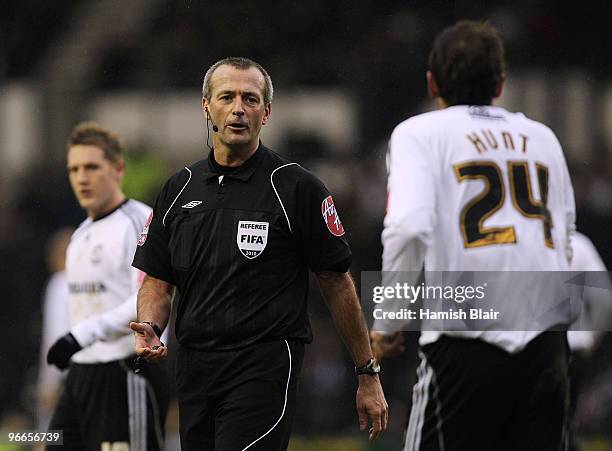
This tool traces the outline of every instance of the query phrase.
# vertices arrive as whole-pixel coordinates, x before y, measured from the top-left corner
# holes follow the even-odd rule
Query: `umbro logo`
[[[186,204],[182,206],[182,208],[186,208],[190,209],[195,207],[203,203],[201,202],[203,201],[199,201],[193,200],[195,201],[191,201]]]

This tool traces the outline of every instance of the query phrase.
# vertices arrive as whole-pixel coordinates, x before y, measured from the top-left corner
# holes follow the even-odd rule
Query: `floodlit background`
[[[384,153],[391,129],[404,118],[434,108],[426,96],[425,76],[427,55],[436,33],[460,18],[486,19],[498,26],[507,44],[508,79],[501,105],[547,123],[557,133],[570,163],[578,209],[578,228],[591,237],[609,268],[612,264],[612,57],[612,3],[601,1],[394,1],[336,0],[280,1],[96,0],[9,0],[0,2],[0,278],[3,296],[0,318],[0,429],[15,430],[35,429],[39,412],[35,394],[42,318],[41,297],[49,273],[45,263],[45,242],[60,227],[77,225],[84,217],[71,193],[65,171],[65,140],[76,122],[91,118],[121,133],[129,150],[125,192],[150,204],[163,180],[174,171],[207,155],[205,127],[199,107],[202,75],[211,64],[225,56],[247,56],[259,62],[270,72],[275,88],[272,120],[263,130],[264,143],[317,173],[332,191],[355,255],[352,271],[358,280],[360,271],[380,269],[380,235],[385,199]],[[293,450],[363,450],[367,445],[358,431],[354,403],[355,380],[350,362],[314,285],[310,308],[316,340],[307,350],[294,429]],[[603,443],[612,432],[612,358],[601,349],[584,365],[586,401],[579,405],[578,430],[587,447]],[[390,429],[376,449],[399,450],[413,382],[414,337],[406,337],[411,344],[405,357],[384,362],[383,384],[392,408]],[[168,428],[171,439],[177,426],[171,421]]]

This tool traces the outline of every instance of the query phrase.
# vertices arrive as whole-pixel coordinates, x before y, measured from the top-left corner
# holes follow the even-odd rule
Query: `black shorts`
[[[304,343],[283,340],[262,342],[238,350],[224,351],[197,351],[183,347],[179,349],[176,366],[177,390],[179,404],[181,451],[231,451],[250,450],[280,451],[287,449],[295,408],[295,400],[299,373],[302,365],[304,350]]]
[[[567,339],[564,332],[545,332],[536,337],[518,354],[510,354],[498,347],[476,339],[465,339],[443,336],[437,341],[422,348],[420,365],[417,370],[417,381],[413,390],[413,402],[405,438],[404,451],[498,450],[537,451],[562,450],[567,436],[567,418],[569,394]]]
[[[97,364],[71,364],[63,391],[49,426],[49,430],[63,430],[63,449],[100,451],[106,449],[129,449],[133,451],[158,450],[163,449],[164,425],[169,400],[168,375],[163,364],[141,363],[141,374],[133,373],[133,357],[128,359]],[[56,447],[50,447],[49,450],[53,451]]]

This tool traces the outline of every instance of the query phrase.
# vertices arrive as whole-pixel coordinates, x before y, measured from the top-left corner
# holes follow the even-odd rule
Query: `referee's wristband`
[[[161,338],[162,332],[158,325],[155,324],[155,323],[147,321],[141,321],[141,323],[144,323],[149,324],[158,338]]]

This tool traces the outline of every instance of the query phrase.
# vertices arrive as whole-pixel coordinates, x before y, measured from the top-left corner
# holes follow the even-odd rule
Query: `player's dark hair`
[[[273,87],[271,78],[264,68],[256,62],[250,59],[242,57],[229,57],[218,61],[209,68],[204,76],[202,88],[202,97],[210,101],[212,93],[211,80],[212,75],[217,68],[223,65],[229,65],[240,70],[247,70],[253,67],[257,68],[263,76],[265,81],[263,94],[264,98],[264,104],[267,105],[272,101],[273,95]]]
[[[103,150],[106,159],[114,163],[118,162],[123,156],[123,147],[119,138],[116,134],[101,126],[95,122],[88,121],[79,123],[73,130],[67,142],[67,148],[78,145],[89,145],[96,146]]]
[[[505,69],[505,54],[502,40],[496,28],[485,22],[463,20],[444,30],[437,37],[429,56],[429,68],[437,85],[440,97],[449,105],[465,104],[476,105],[488,105],[496,95],[498,87],[503,80]]]

